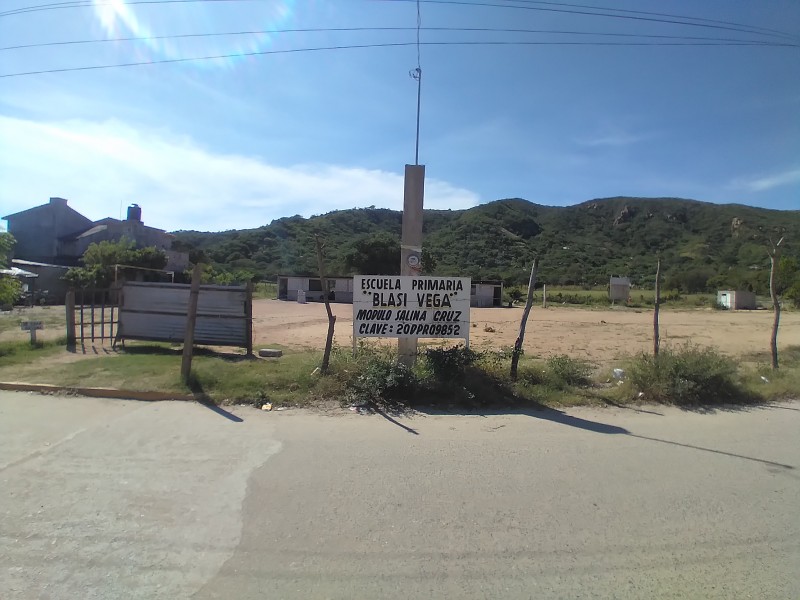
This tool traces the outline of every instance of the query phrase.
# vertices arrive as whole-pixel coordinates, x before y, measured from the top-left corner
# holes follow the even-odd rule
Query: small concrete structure
[[[717,304],[722,307],[731,310],[752,310],[757,308],[755,293],[745,290],[721,290],[717,292]]]
[[[277,358],[282,356],[282,350],[276,349],[262,348],[264,349],[259,349],[258,354],[260,357],[269,358]]]
[[[629,299],[631,283],[629,277],[616,277],[612,276],[610,279],[609,288],[609,299],[613,302],[625,302]]]
[[[310,302],[324,300],[321,279],[317,277],[301,276],[278,276],[278,300],[298,301],[298,297],[303,298],[303,294],[297,294],[304,291],[304,300]],[[353,303],[353,277],[345,277],[333,276],[326,278],[329,290],[329,301],[341,303]]]
[[[472,283],[470,293],[470,306],[475,307],[498,307],[502,306],[503,281],[477,281]]]

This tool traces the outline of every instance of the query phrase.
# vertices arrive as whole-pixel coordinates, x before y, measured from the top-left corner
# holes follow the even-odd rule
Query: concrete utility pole
[[[419,276],[422,266],[422,235],[425,169],[425,165],[405,165],[404,204],[402,223],[401,256],[400,272],[401,276]],[[417,350],[417,338],[398,338],[398,357],[400,362],[409,366],[415,362]]]
[[[417,67],[410,72],[410,76],[417,82],[417,96],[415,154],[415,165],[405,165],[404,190],[404,204],[402,222],[401,255],[400,276],[419,276],[422,269],[422,235],[425,165],[419,165],[419,143],[421,100],[421,89],[422,71],[420,61],[420,32],[422,23],[419,0],[416,1],[417,18]],[[398,361],[410,367],[415,363],[417,352],[417,338],[398,338]]]

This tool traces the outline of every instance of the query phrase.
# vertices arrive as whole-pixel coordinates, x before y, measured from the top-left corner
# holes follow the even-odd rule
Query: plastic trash
[[[761,380],[765,383],[769,383],[769,379],[764,376],[761,376]]]
[[[264,411],[272,411],[273,407],[272,403],[266,403],[262,405],[261,409]]]
[[[623,369],[619,368],[615,368],[614,370],[613,368],[613,375],[615,379],[623,379],[625,375],[625,371]]]

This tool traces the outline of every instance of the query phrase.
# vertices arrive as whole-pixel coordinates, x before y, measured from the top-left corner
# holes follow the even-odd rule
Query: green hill
[[[620,197],[594,200],[566,208],[537,205],[521,199],[505,199],[458,211],[427,210],[424,215],[424,245],[431,274],[471,276],[475,279],[502,279],[508,284],[526,283],[533,256],[541,257],[540,281],[557,285],[605,285],[610,275],[630,276],[636,284],[647,284],[653,280],[657,256],[662,258],[666,287],[690,292],[725,287],[744,287],[766,293],[768,260],[765,244],[767,237],[785,233],[787,256],[797,256],[800,245],[800,211],[778,211],[732,204],[720,205],[690,200],[667,198],[652,199]],[[348,274],[369,269],[369,264],[399,264],[400,211],[368,208],[337,211],[307,219],[297,216],[278,219],[258,229],[212,233],[177,231],[177,247],[190,251],[195,259],[211,260],[217,268],[237,272],[239,278],[273,279],[277,274],[316,274],[315,233],[325,240],[329,274]]]

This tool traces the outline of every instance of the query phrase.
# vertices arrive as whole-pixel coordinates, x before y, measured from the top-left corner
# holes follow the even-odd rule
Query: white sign
[[[31,331],[36,330],[43,330],[44,326],[43,321],[26,321],[21,323],[21,330],[27,330]]]
[[[354,275],[353,305],[354,336],[362,337],[415,338],[468,338],[470,323],[470,296],[471,278],[398,276],[374,276]]]

